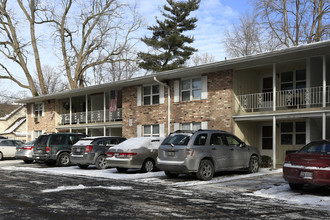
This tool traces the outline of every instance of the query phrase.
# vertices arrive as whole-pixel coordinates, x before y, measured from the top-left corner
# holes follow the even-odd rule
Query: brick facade
[[[44,104],[44,116],[42,116],[38,118],[38,122],[36,123],[34,119],[34,113],[32,113],[33,107],[31,106],[35,104],[34,103],[30,104],[27,105],[27,109],[28,117],[27,116],[28,130],[29,132],[40,131],[48,133],[56,132],[55,127],[55,118],[57,114],[55,110],[55,100],[51,100],[49,101],[43,102]],[[29,134],[30,138],[31,139],[35,139],[34,135],[33,133],[33,137],[31,133]]]
[[[219,129],[231,132],[233,131],[232,109],[232,88],[233,72],[229,70],[214,73],[206,74],[207,78],[207,86],[208,98],[200,100],[174,102],[174,81],[179,79],[170,80],[169,83],[171,90],[171,131],[174,131],[174,123],[208,122],[208,129]],[[147,106],[137,106],[137,86],[123,88],[123,135],[128,138],[135,137],[137,136],[137,126],[140,125],[164,124],[165,134],[167,134],[167,108],[168,110],[167,102],[167,88],[164,89],[164,104],[151,105]],[[131,119],[132,125],[128,124]]]

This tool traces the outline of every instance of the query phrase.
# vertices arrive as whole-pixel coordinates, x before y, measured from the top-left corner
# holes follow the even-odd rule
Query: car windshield
[[[166,145],[187,145],[192,135],[192,134],[185,133],[183,134],[179,134],[175,133],[170,135],[164,140],[165,141],[161,144]]]
[[[299,152],[308,153],[326,154],[330,154],[330,143],[326,142],[313,142],[309,144],[302,148]]]

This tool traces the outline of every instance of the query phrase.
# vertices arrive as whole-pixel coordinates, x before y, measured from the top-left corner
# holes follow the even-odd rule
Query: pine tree
[[[196,49],[185,45],[190,44],[194,41],[194,37],[185,36],[183,32],[192,30],[196,28],[197,17],[192,17],[188,18],[191,12],[197,10],[199,7],[200,0],[177,1],[171,0],[167,0],[168,5],[163,6],[162,14],[165,18],[165,20],[161,21],[156,18],[157,25],[149,26],[148,29],[153,32],[153,37],[145,37],[141,39],[146,45],[154,49],[154,54],[141,52],[137,55],[141,60],[138,65],[144,69],[159,72],[178,68],[183,66],[193,53],[197,51]]]

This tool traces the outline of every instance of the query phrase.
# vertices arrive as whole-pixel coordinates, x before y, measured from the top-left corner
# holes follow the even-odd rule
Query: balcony
[[[86,116],[86,112],[71,113],[71,124],[80,124],[95,123],[99,123],[117,121],[122,121],[122,109],[118,107],[117,111],[111,112],[107,110],[105,112],[104,110],[90,111],[87,114],[87,118]],[[61,114],[60,116],[60,120],[59,124],[62,125],[66,125],[70,124],[70,114]]]
[[[276,110],[294,109],[311,108],[322,107],[323,101],[323,87],[313,87],[309,88],[277,91],[276,94]],[[273,111],[273,92],[268,92],[266,93],[260,93],[241,95],[237,96],[236,103],[236,113],[245,112],[254,112],[269,111]],[[330,86],[326,86],[326,104],[330,104]]]

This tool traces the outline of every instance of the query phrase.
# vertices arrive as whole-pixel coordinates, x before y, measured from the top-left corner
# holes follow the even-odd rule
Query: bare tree
[[[45,85],[45,89],[47,94],[51,94],[69,89],[69,85],[63,81],[62,73],[58,72],[55,71],[55,68],[48,65],[44,65],[42,68],[43,77],[44,81],[43,84]],[[35,77],[35,84],[39,93],[42,94],[42,92],[38,82]],[[35,73],[36,77],[38,75],[36,71]]]
[[[207,53],[195,53],[191,58],[188,63],[190,67],[191,66],[195,66],[209,63],[215,62],[215,57],[212,55],[211,55],[206,52]]]
[[[95,0],[91,1],[57,0],[16,0],[16,2],[5,0],[0,0],[0,54],[9,61],[10,65],[1,64],[0,79],[8,79],[14,82],[21,87],[30,90],[33,96],[48,93],[45,83],[44,74],[42,68],[42,59],[40,55],[40,48],[55,48],[59,50],[62,65],[71,89],[72,88],[82,87],[86,84],[85,80],[86,76],[94,67],[108,63],[123,62],[118,56],[129,49],[129,43],[132,39],[131,34],[139,28],[141,24],[141,20],[136,12],[136,8],[117,0]],[[27,81],[25,84],[15,76],[11,65],[17,65],[23,72]],[[38,90],[36,84],[32,77],[33,69],[36,70],[40,93]],[[26,31],[20,31],[22,27],[29,27],[29,34],[27,37]],[[50,41],[51,37],[54,37],[54,42]],[[31,63],[28,62],[33,60],[33,68]]]
[[[329,39],[330,23],[329,15],[330,13],[330,0],[276,0],[278,1],[270,0],[253,0],[253,3],[263,23],[272,33],[281,44],[287,47],[303,44],[321,41],[322,40]]]
[[[270,47],[272,48],[267,48],[269,45],[268,40],[265,44],[264,37],[264,33],[263,26],[259,23],[255,14],[251,14],[247,13],[239,17],[239,23],[232,23],[231,27],[225,30],[223,43],[224,43],[226,49],[226,53],[231,57],[237,57],[250,55],[266,51],[267,50],[272,50],[276,45]]]

